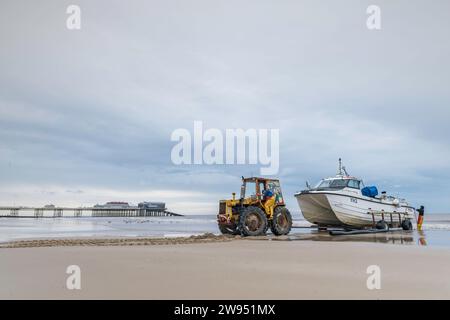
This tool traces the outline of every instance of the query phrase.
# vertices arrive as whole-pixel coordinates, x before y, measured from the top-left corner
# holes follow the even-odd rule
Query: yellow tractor
[[[265,235],[269,227],[274,235],[285,235],[290,232],[292,225],[292,218],[290,212],[286,207],[283,199],[279,180],[257,177],[252,177],[246,178],[242,177],[242,183],[240,197],[236,200],[236,194],[232,193],[232,199],[228,200],[221,200],[219,204],[219,213],[217,217],[219,229],[224,234],[231,234],[247,236],[252,236]]]

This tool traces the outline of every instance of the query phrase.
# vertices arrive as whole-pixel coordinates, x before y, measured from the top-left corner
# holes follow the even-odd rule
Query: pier
[[[141,203],[137,206],[131,206],[127,203],[123,202],[110,202],[104,205],[98,205],[91,207],[80,207],[76,208],[66,207],[58,207],[51,205],[40,207],[0,207],[0,217],[21,218],[53,218],[76,217],[157,217],[180,216],[184,216],[167,210],[164,203],[157,203],[145,202]]]

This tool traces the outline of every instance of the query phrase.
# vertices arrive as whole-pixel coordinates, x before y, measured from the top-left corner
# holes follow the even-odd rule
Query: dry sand
[[[144,245],[121,246],[104,242],[102,247],[94,242],[81,244],[65,240],[67,246],[23,248],[0,248],[0,299],[80,299],[298,299],[322,298],[327,299],[405,299],[427,298],[450,299],[450,250],[424,247],[392,245],[358,242],[280,241],[231,239],[224,237],[204,237],[193,241],[170,240],[155,246],[147,240],[139,243]],[[78,265],[81,269],[81,290],[66,290],[66,268],[70,265]],[[378,265],[381,269],[381,290],[368,290],[366,285],[367,275],[366,270],[369,265]]]

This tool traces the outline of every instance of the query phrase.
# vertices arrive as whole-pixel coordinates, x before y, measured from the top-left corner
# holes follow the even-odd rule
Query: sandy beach
[[[392,245],[362,242],[274,241],[259,239],[216,239],[211,241],[203,239],[196,241],[153,244],[143,242],[138,245],[80,244],[48,246],[16,248],[0,248],[0,299],[249,299],[450,299],[450,278],[447,273],[450,263],[450,249],[444,248]],[[66,285],[66,268],[70,265],[78,265],[81,269],[81,290],[67,290]],[[365,284],[369,276],[366,272],[369,265],[379,265],[381,272],[381,289],[369,290]]]

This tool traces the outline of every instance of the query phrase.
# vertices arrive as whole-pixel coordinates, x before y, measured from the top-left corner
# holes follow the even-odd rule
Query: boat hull
[[[401,222],[406,219],[410,219],[414,224],[415,221],[414,208],[407,206],[396,205],[391,202],[377,198],[359,197],[331,192],[303,192],[296,195],[297,200],[305,219],[312,223],[320,225],[361,227],[370,227],[380,220],[384,220],[394,226],[399,226]]]
[[[316,224],[322,226],[338,226],[342,224],[333,211],[329,202],[325,194],[313,194],[310,193],[306,194],[302,194],[296,195],[297,201],[305,219],[311,223]]]

